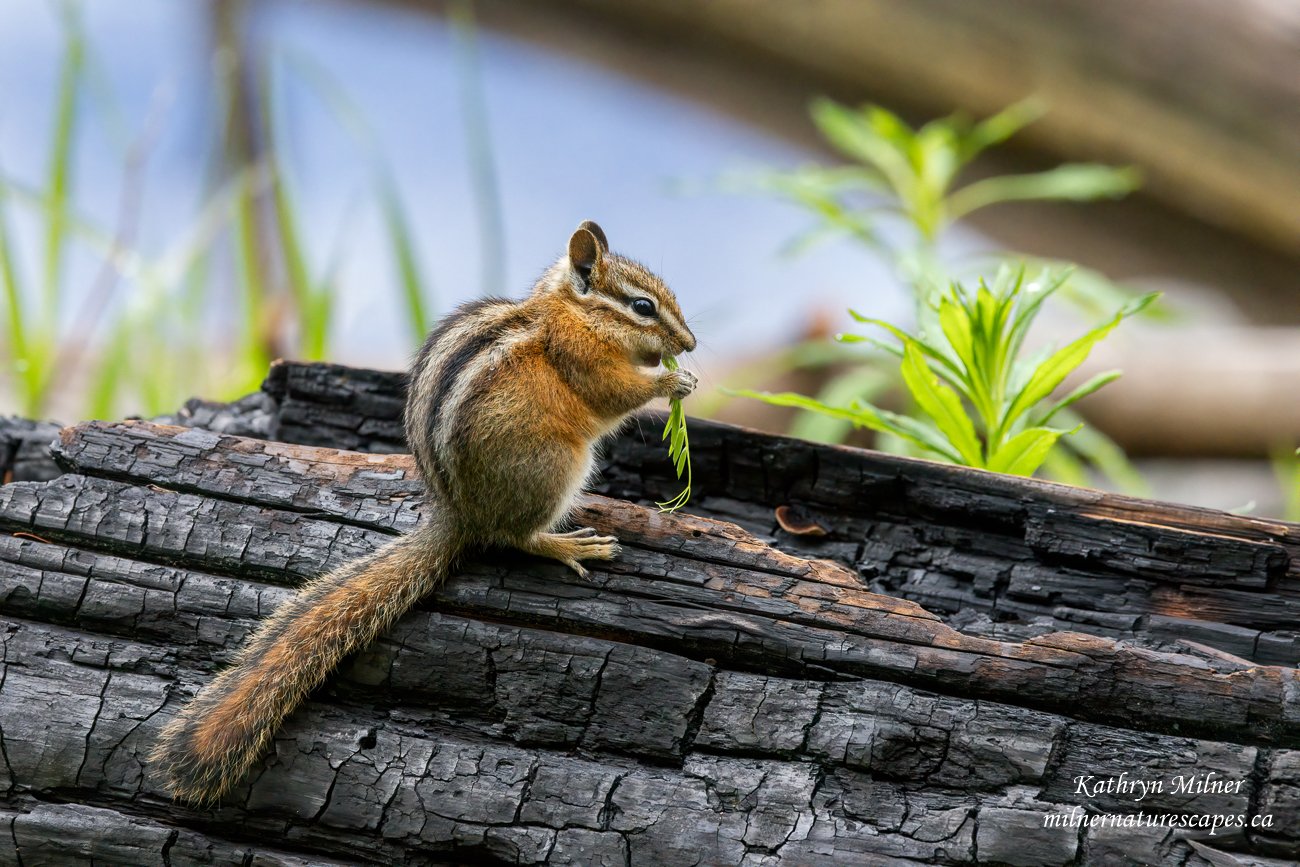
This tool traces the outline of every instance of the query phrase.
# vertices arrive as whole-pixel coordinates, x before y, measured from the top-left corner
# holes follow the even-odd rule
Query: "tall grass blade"
[[[289,292],[298,313],[299,337],[299,351],[305,359],[318,360],[325,357],[329,323],[326,313],[328,306],[317,296],[321,290],[313,284],[304,251],[296,208],[288,188],[287,173],[281,154],[285,147],[285,138],[278,126],[272,95],[272,82],[267,75],[259,80],[258,99],[267,140],[265,160],[269,170],[271,207],[277,244]]]
[[[426,303],[426,282],[417,256],[407,215],[395,184],[385,171],[378,183],[381,208],[391,253],[399,281],[406,310],[406,322],[416,346],[422,342],[431,323]]]
[[[38,416],[40,407],[37,401],[39,370],[28,339],[39,336],[29,334],[31,327],[25,307],[24,292],[14,246],[11,241],[8,226],[8,186],[0,183],[0,282],[3,286],[9,341],[8,374],[15,387],[16,396],[24,414],[33,417]]]
[[[481,294],[487,296],[502,293],[505,282],[504,273],[505,257],[503,216],[486,108],[486,96],[483,84],[472,0],[457,0],[451,7],[451,20],[454,26],[456,50],[455,55],[461,94],[464,127],[470,164],[470,177],[479,220],[479,237],[481,256]]]
[[[61,270],[66,242],[68,205],[71,185],[73,147],[78,114],[77,108],[85,56],[85,41],[77,4],[66,0],[60,6],[60,17],[64,32],[64,44],[47,172],[47,187],[50,201],[45,230],[42,294],[45,300],[46,328],[52,337],[57,331],[62,275]]]
[[[256,191],[253,182],[247,181],[242,184],[235,202],[235,237],[237,268],[242,295],[242,324],[238,342],[236,369],[231,388],[252,390],[272,359],[267,342],[271,332],[267,325],[272,313],[268,308],[269,297],[258,240],[259,222]]]
[[[420,264],[407,212],[400,195],[390,164],[384,159],[375,135],[358,106],[350,98],[342,86],[324,67],[307,57],[286,52],[285,60],[316,89],[336,119],[362,151],[372,174],[374,193],[377,199],[401,293],[401,300],[406,313],[406,323],[415,345],[423,341],[431,321],[429,305],[432,294],[431,283]]]

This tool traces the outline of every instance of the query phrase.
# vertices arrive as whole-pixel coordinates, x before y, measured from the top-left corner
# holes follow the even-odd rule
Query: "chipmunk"
[[[238,782],[262,752],[283,721],[345,656],[370,642],[446,577],[463,551],[500,545],[560,561],[585,577],[584,560],[610,560],[618,554],[617,540],[589,528],[557,533],[593,471],[595,446],[633,411],[655,397],[683,398],[693,391],[697,378],[683,369],[651,373],[664,357],[692,350],[697,345],[671,290],[644,266],[610,252],[603,229],[588,220],[571,235],[567,253],[544,273],[525,300],[487,299],[462,305],[431,332],[411,367],[404,421],[407,441],[428,492],[424,518],[415,530],[365,557],[308,582],[253,634],[232,667],[219,674],[163,729],[150,759],[175,798],[200,804],[214,802]]]

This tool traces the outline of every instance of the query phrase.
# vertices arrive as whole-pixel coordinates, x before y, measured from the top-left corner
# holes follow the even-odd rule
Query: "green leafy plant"
[[[126,141],[111,88],[83,31],[79,2],[63,0],[51,4],[63,26],[64,39],[44,176],[38,183],[11,177],[0,163],[0,388],[0,402],[32,417],[54,412],[109,418],[127,412],[151,415],[171,411],[192,394],[228,400],[256,388],[274,356],[328,357],[338,298],[345,288],[338,278],[346,234],[341,226],[332,247],[319,251],[306,234],[288,158],[291,132],[281,109],[284,87],[305,81],[357,145],[370,170],[368,190],[384,227],[398,295],[411,338],[419,342],[430,324],[433,293],[420,265],[399,184],[362,116],[344,92],[320,67],[284,48],[271,51],[265,73],[246,76],[255,83],[247,107],[265,139],[260,155],[229,165],[212,182],[193,221],[180,224],[156,251],[137,245],[136,230],[144,212],[142,194],[144,169],[164,114],[154,105],[136,141]],[[116,225],[101,225],[79,211],[75,168],[80,134],[91,108],[121,149],[122,189]],[[88,251],[100,260],[100,274],[73,311],[69,254]],[[214,85],[222,103],[234,103],[232,76],[220,76]],[[36,232],[15,231],[16,218],[33,218]],[[473,21],[458,24],[462,39],[473,38]],[[457,67],[463,77],[477,61],[471,56]],[[486,212],[500,211],[495,198],[478,204]],[[31,250],[19,244],[20,236],[37,239]],[[486,150],[491,143],[479,135],[474,144]],[[496,191],[475,189],[480,198]],[[466,100],[483,99],[476,90]]]
[[[959,113],[914,128],[888,109],[873,104],[852,108],[823,98],[812,104],[811,117],[826,141],[855,163],[836,167],[807,166],[788,172],[765,172],[743,181],[787,198],[815,214],[818,224],[794,242],[791,250],[800,250],[818,239],[844,233],[897,261],[910,281],[926,279],[941,290],[946,272],[935,259],[934,246],[952,222],[989,206],[1018,201],[1086,201],[1121,197],[1139,187],[1141,177],[1135,169],[1093,164],[1066,164],[1041,172],[986,177],[958,186],[959,174],[981,153],[1002,142],[1042,115],[1044,108],[1037,100],[1022,101],[978,123]],[[888,222],[911,230],[898,241],[896,232],[881,231]]]
[[[1293,450],[1288,447],[1278,447],[1273,450],[1272,465],[1282,496],[1282,509],[1280,517],[1289,522],[1300,522],[1300,449]]]
[[[1015,398],[1030,382],[1038,361],[1018,358],[1025,332],[1047,297],[1059,293],[1088,315],[1120,307],[1119,319],[1150,307],[1152,295],[1137,299],[1095,272],[1049,261],[1035,260],[1036,279],[1025,282],[1026,258],[1003,253],[981,257],[963,267],[947,264],[940,253],[941,238],[953,222],[989,206],[1024,201],[1084,201],[1121,197],[1137,187],[1141,178],[1134,169],[1091,164],[1066,164],[1041,172],[984,177],[962,183],[960,175],[980,154],[1003,142],[1044,113],[1042,104],[1028,99],[978,122],[958,113],[914,127],[881,106],[849,107],[823,98],[812,103],[811,117],[826,140],[853,162],[839,166],[805,166],[792,171],[766,171],[741,182],[782,197],[812,213],[816,224],[792,242],[789,252],[801,252],[822,239],[847,235],[890,261],[914,295],[917,331],[913,336],[891,324],[853,314],[860,321],[882,327],[900,341],[892,344],[872,338],[845,337],[843,343],[866,342],[879,351],[866,356],[828,355],[803,347],[786,355],[789,366],[851,365],[829,379],[816,397],[740,390],[728,392],[800,409],[793,431],[827,441],[842,439],[854,426],[877,430],[879,448],[923,454],[970,465],[1021,472],[1031,464],[1067,481],[1083,483],[1090,465],[1131,491],[1144,486],[1119,447],[1098,431],[1082,429],[1070,407],[1081,392],[1051,415],[1061,427],[1047,427],[1048,419],[1036,418],[1047,395],[1033,396],[1055,373],[1047,369],[1018,403]],[[912,404],[906,413],[889,412],[870,402],[900,385]],[[991,265],[1001,271],[995,285],[968,292],[961,285]],[[1118,321],[1094,331],[1064,378]],[[902,364],[889,370],[883,353],[894,354]],[[1115,374],[1091,384],[1088,394],[1115,378]],[[1060,368],[1074,356],[1063,356],[1054,362]],[[1062,439],[1067,430],[1079,435]]]
[[[681,479],[684,473],[686,478],[685,487],[674,498],[655,504],[664,512],[673,512],[685,506],[691,497],[692,489],[692,475],[689,451],[689,442],[686,421],[681,399],[671,399],[670,404],[670,412],[661,438],[668,441],[670,458],[673,462],[677,478]],[[663,364],[669,370],[676,370],[680,366],[674,357],[665,357]]]
[[[37,291],[29,291],[22,269],[18,266],[16,245],[9,230],[7,208],[8,190],[0,186],[0,288],[3,288],[9,341],[9,372],[23,413],[39,416],[45,405],[59,348],[59,319],[65,300],[63,289],[64,264],[70,233],[70,200],[73,183],[73,148],[79,116],[78,108],[84,87],[87,46],[78,7],[65,1],[57,6],[63,37],[63,50],[46,171],[47,194],[42,231],[41,281]]]
[[[1026,282],[1024,269],[1003,268],[991,287],[981,281],[974,292],[956,283],[930,303],[928,321],[936,327],[912,335],[891,324],[850,311],[856,321],[881,328],[898,342],[852,334],[839,335],[843,343],[869,343],[900,360],[899,375],[917,411],[913,416],[892,412],[860,399],[842,407],[793,393],[771,394],[744,390],[741,394],[842,419],[899,439],[921,454],[950,462],[1017,475],[1030,476],[1042,465],[1060,438],[1079,429],[1050,426],[1074,403],[1120,377],[1118,370],[1097,374],[1055,401],[1050,397],[1086,359],[1092,349],[1124,319],[1142,310],[1156,298],[1154,293],[1135,299],[1067,345],[1026,356],[1025,339],[1045,300],[1062,288],[1069,274],[1044,272]]]

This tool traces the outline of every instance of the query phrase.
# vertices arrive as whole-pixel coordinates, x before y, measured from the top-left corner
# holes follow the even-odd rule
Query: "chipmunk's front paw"
[[[696,388],[698,381],[697,376],[684,368],[666,372],[659,377],[664,396],[679,400],[683,399],[691,394]]]

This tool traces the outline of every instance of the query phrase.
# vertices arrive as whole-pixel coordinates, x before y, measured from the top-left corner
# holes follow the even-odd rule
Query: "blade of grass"
[[[122,177],[115,225],[109,247],[94,281],[73,318],[70,332],[76,339],[61,341],[46,369],[42,388],[79,372],[97,330],[102,324],[118,289],[122,272],[116,263],[123,252],[133,248],[140,223],[144,200],[145,170],[170,100],[168,88],[158,88],[153,94],[148,115],[139,134],[128,147],[122,162]]]
[[[378,201],[407,317],[407,323],[415,346],[423,341],[430,322],[428,302],[431,297],[431,285],[420,264],[407,213],[400,197],[390,164],[383,158],[374,133],[357,105],[350,99],[340,83],[333,78],[324,67],[305,56],[286,52],[283,58],[315,88],[337,120],[362,151],[370,169],[374,191]]]
[[[45,228],[42,293],[45,303],[45,326],[52,335],[57,331],[62,274],[61,269],[66,241],[68,201],[70,196],[73,147],[78,114],[77,107],[85,55],[85,41],[77,5],[71,2],[62,2],[59,8],[64,40],[47,175],[47,187],[51,203]]]
[[[24,414],[33,417],[39,415],[38,408],[32,404],[35,396],[34,376],[38,375],[29,343],[29,332],[30,326],[24,306],[24,288],[22,284],[14,246],[10,240],[7,211],[8,194],[6,185],[0,184],[0,281],[3,285],[7,315],[9,342],[9,371],[15,386],[16,397]]]
[[[391,253],[398,277],[407,314],[406,320],[415,346],[419,345],[425,337],[431,321],[425,304],[426,294],[426,282],[416,253],[408,218],[395,184],[385,170],[378,179],[380,203]]]
[[[243,311],[241,332],[238,339],[237,369],[232,387],[251,389],[272,360],[265,340],[267,336],[265,324],[270,312],[265,308],[269,300],[258,240],[259,224],[257,202],[252,183],[243,183],[235,202],[235,237],[237,266]]]
[[[478,47],[472,0],[458,0],[452,4],[450,17],[455,35],[455,55],[457,74],[461,88],[463,122],[470,164],[470,177],[479,219],[482,295],[489,296],[503,291],[505,254],[503,221],[500,194],[495,170]]]
[[[298,315],[299,351],[305,359],[318,360],[325,357],[329,323],[324,314],[327,308],[318,296],[320,288],[314,285],[305,256],[295,205],[289,192],[285,166],[279,155],[284,148],[284,136],[278,125],[272,97],[273,83],[269,72],[259,80],[257,96],[266,136],[265,159],[269,170],[271,208],[276,240],[289,292]]]

